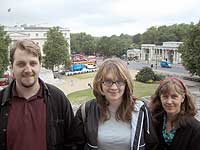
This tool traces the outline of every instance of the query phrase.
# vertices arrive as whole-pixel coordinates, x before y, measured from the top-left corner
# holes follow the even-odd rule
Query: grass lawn
[[[139,98],[144,96],[148,96],[152,95],[155,91],[155,90],[158,86],[158,84],[157,83],[153,84],[147,84],[135,81],[134,82],[134,89],[133,91],[135,96]],[[69,94],[68,97],[72,104],[73,103],[77,103],[79,104],[94,98],[94,96],[92,92],[92,89],[88,88],[90,89],[87,89],[79,91],[74,92]]]
[[[95,76],[96,72],[91,72],[89,73],[85,73],[81,74],[73,75],[73,77],[80,79],[93,78]]]

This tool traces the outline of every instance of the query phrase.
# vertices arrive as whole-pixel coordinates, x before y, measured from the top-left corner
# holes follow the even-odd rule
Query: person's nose
[[[118,89],[116,82],[113,82],[112,86],[110,87],[113,89]]]
[[[173,101],[174,100],[170,97],[169,96],[166,100],[167,105],[168,104],[171,104]]]
[[[31,67],[30,64],[26,64],[24,71],[26,72],[30,72],[31,71]]]

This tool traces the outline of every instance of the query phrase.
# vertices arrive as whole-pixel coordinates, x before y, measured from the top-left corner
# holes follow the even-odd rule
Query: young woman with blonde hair
[[[74,141],[76,144],[76,148],[82,150],[112,150],[152,150],[157,142],[157,138],[152,127],[151,119],[151,115],[149,111],[145,105],[142,101],[136,100],[133,95],[133,82],[131,77],[126,64],[122,60],[114,58],[116,59],[109,59],[105,60],[98,70],[94,79],[93,84],[93,92],[96,99],[87,102],[79,108],[76,114],[73,127],[75,132],[74,133]],[[84,107],[85,114],[83,118],[83,106]]]

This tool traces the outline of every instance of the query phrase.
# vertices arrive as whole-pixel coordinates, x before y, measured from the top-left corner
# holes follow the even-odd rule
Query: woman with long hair
[[[153,114],[153,123],[156,130],[157,135],[160,142],[157,148],[159,150],[199,150],[200,148],[200,141],[199,143],[200,135],[200,125],[199,121],[195,119],[196,110],[195,106],[194,99],[190,92],[183,82],[183,81],[178,78],[172,77],[168,77],[162,81],[157,89],[151,99],[150,106],[149,104],[151,110]]]
[[[123,61],[119,59],[114,58],[112,59],[106,59],[103,63],[99,68],[95,76],[93,83],[93,92],[95,99],[89,101],[80,107],[76,114],[73,125],[74,135],[73,139],[77,149],[84,150],[98,149],[99,150],[148,150],[152,150],[157,142],[157,138],[153,129],[151,121],[152,121],[149,111],[143,102],[136,99],[133,95],[133,82],[130,74],[128,70],[127,66]]]

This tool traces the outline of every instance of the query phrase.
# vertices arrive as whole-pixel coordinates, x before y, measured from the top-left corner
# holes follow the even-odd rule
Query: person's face
[[[102,93],[105,97],[110,103],[118,101],[119,102],[121,102],[123,98],[123,96],[125,89],[125,85],[126,85],[124,81],[119,79],[115,79],[114,81],[113,76],[111,73],[108,73],[105,78],[105,79],[102,83]]]
[[[169,92],[171,93],[165,94],[161,94],[160,99],[161,97],[161,102],[164,109],[167,114],[167,116],[175,116],[179,113],[181,109],[181,105],[184,100],[184,97],[173,90],[174,91]]]
[[[29,88],[37,85],[39,74],[41,66],[39,60],[39,58],[34,56],[34,55],[25,51],[19,50],[21,49],[16,49],[14,56],[14,60],[12,65],[12,69],[15,80],[16,78],[16,83],[19,88],[22,87]]]

